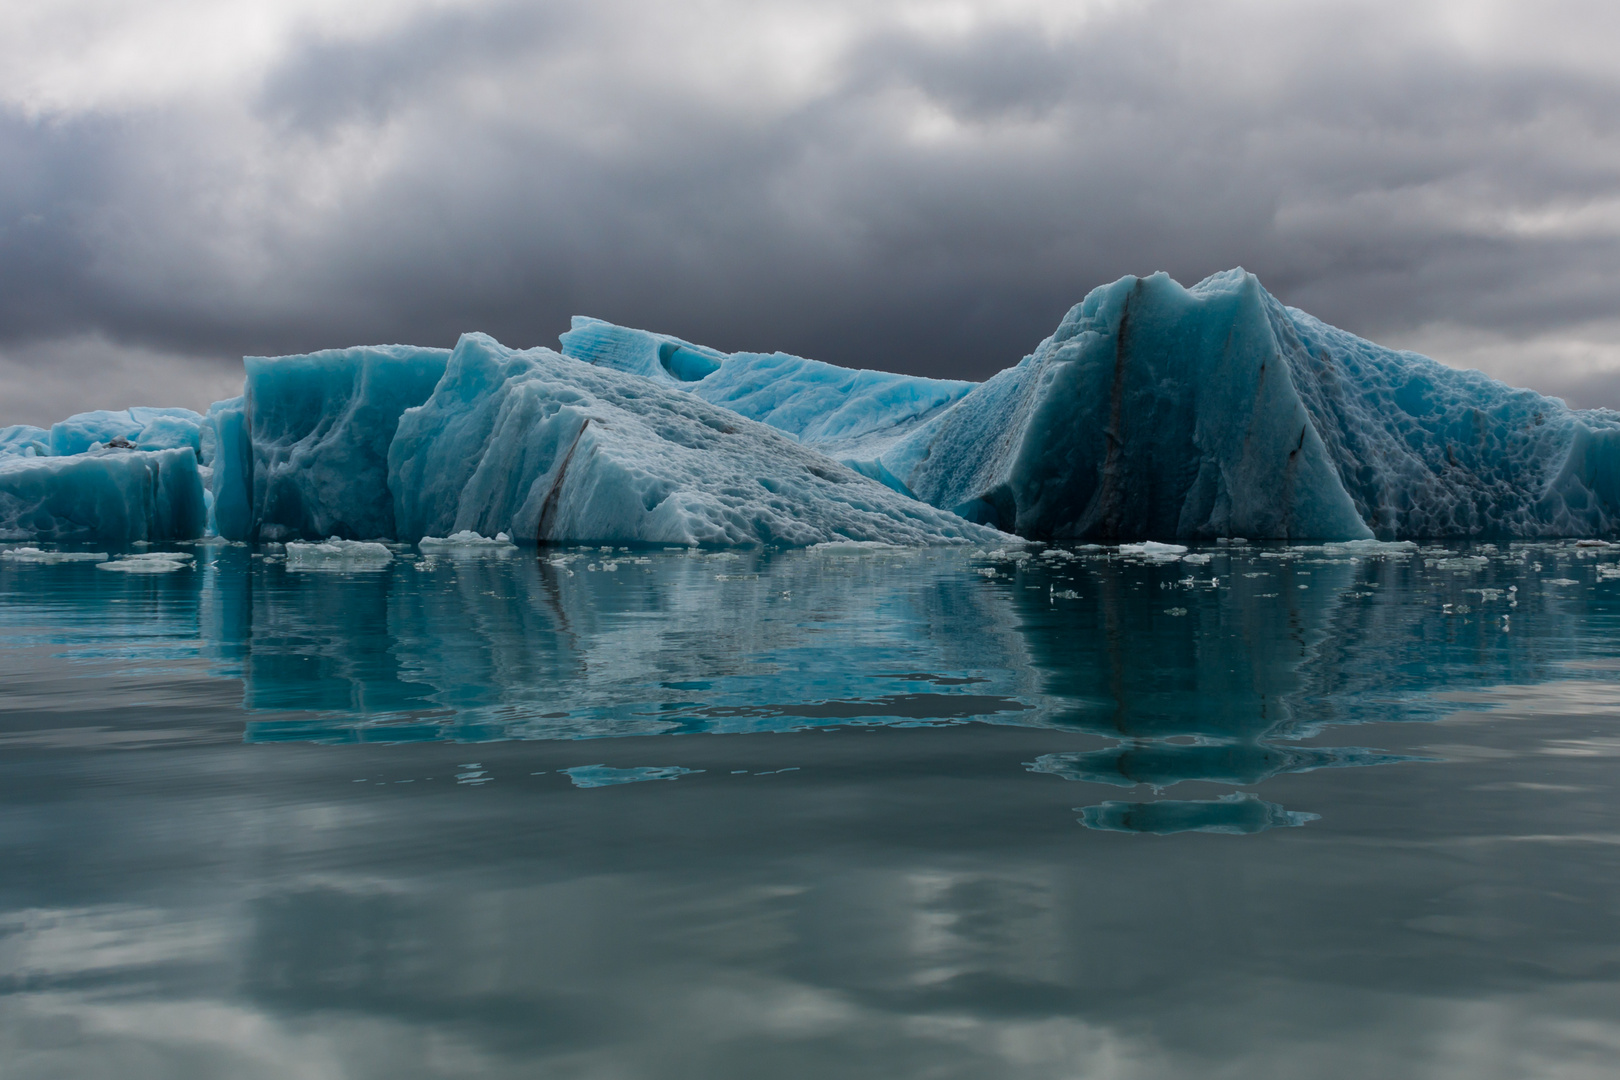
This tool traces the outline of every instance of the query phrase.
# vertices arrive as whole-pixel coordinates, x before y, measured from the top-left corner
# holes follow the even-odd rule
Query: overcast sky
[[[842,364],[978,379],[1022,357],[1088,289],[1126,274],[1165,270],[1185,283],[1242,264],[1283,300],[1361,334],[1592,405],[1620,405],[1620,4],[1592,2],[1210,0],[808,0],[559,0],[8,0],[0,6],[0,422],[47,422],[80,408],[206,401],[236,392],[242,355],[391,341],[444,345],[477,328],[515,346],[553,345],[574,312],[664,331],[724,349],[781,349]]]

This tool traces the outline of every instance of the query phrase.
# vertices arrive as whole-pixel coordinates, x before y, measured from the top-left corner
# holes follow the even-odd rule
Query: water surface
[[[0,1057],[6,1076],[662,1077],[1609,1077],[1620,1041],[1620,809],[1612,790],[1620,737],[1620,551],[1555,545],[1362,557],[1312,550],[1211,547],[1208,561],[1155,563],[1096,550],[711,552],[598,549],[399,559],[385,567],[297,571],[269,551],[198,545],[184,570],[146,575],[0,558]]]

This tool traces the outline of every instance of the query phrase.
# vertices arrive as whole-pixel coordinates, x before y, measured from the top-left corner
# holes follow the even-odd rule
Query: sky
[[[511,346],[553,345],[574,313],[657,330],[726,350],[782,350],[845,365],[980,379],[1026,355],[1093,286],[1162,269],[1184,283],[1241,264],[1282,300],[1362,335],[1591,406],[1620,406],[1620,6],[1609,0],[1229,0],[695,0],[686,4],[629,0],[8,0],[0,6],[0,423],[45,423],[85,408],[204,403],[238,392],[241,356],[385,342],[451,346],[462,331],[485,330]]]

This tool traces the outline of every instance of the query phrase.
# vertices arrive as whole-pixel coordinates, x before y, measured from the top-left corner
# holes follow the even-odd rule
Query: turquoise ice
[[[210,531],[230,540],[413,540],[464,531],[542,542],[797,546],[850,540],[910,544],[994,540],[999,532],[1045,541],[1355,540],[1604,537],[1620,534],[1620,412],[1571,410],[1561,401],[1371,343],[1281,304],[1249,273],[1233,269],[1186,289],[1163,274],[1124,278],[1092,291],[1025,360],[980,384],[844,368],[782,353],[725,353],[673,337],[579,317],[561,339],[562,350],[511,350],[482,334],[465,334],[454,350],[388,345],[246,360],[244,395],[196,412],[147,408],[81,413],[50,428],[0,428],[0,526],[15,540],[78,538],[108,544]],[[195,468],[133,466],[112,454],[191,453]]]

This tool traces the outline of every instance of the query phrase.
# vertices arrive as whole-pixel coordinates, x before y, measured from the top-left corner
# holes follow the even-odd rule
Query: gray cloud
[[[1620,78],[1609,69],[1620,28],[1607,5],[1566,1],[1524,17],[1489,4],[1244,4],[1216,10],[1182,0],[1097,6],[986,5],[982,10],[913,6],[712,5],[696,13],[626,2],[440,5],[360,29],[295,25],[228,78],[131,75],[107,88],[63,60],[23,88],[0,87],[0,353],[81,357],[35,366],[29,407],[8,396],[1,420],[46,421],[79,401],[91,354],[49,343],[87,338],[230,369],[236,356],[388,340],[443,344],[476,327],[517,345],[551,344],[574,312],[647,326],[726,348],[783,349],[846,364],[979,378],[1019,358],[1093,285],[1162,268],[1184,281],[1244,264],[1286,302],[1393,345],[1467,343],[1453,359],[1556,392],[1579,383],[1578,403],[1620,405],[1620,340],[1598,327],[1620,310]],[[188,366],[154,368],[151,392],[180,392]]]

